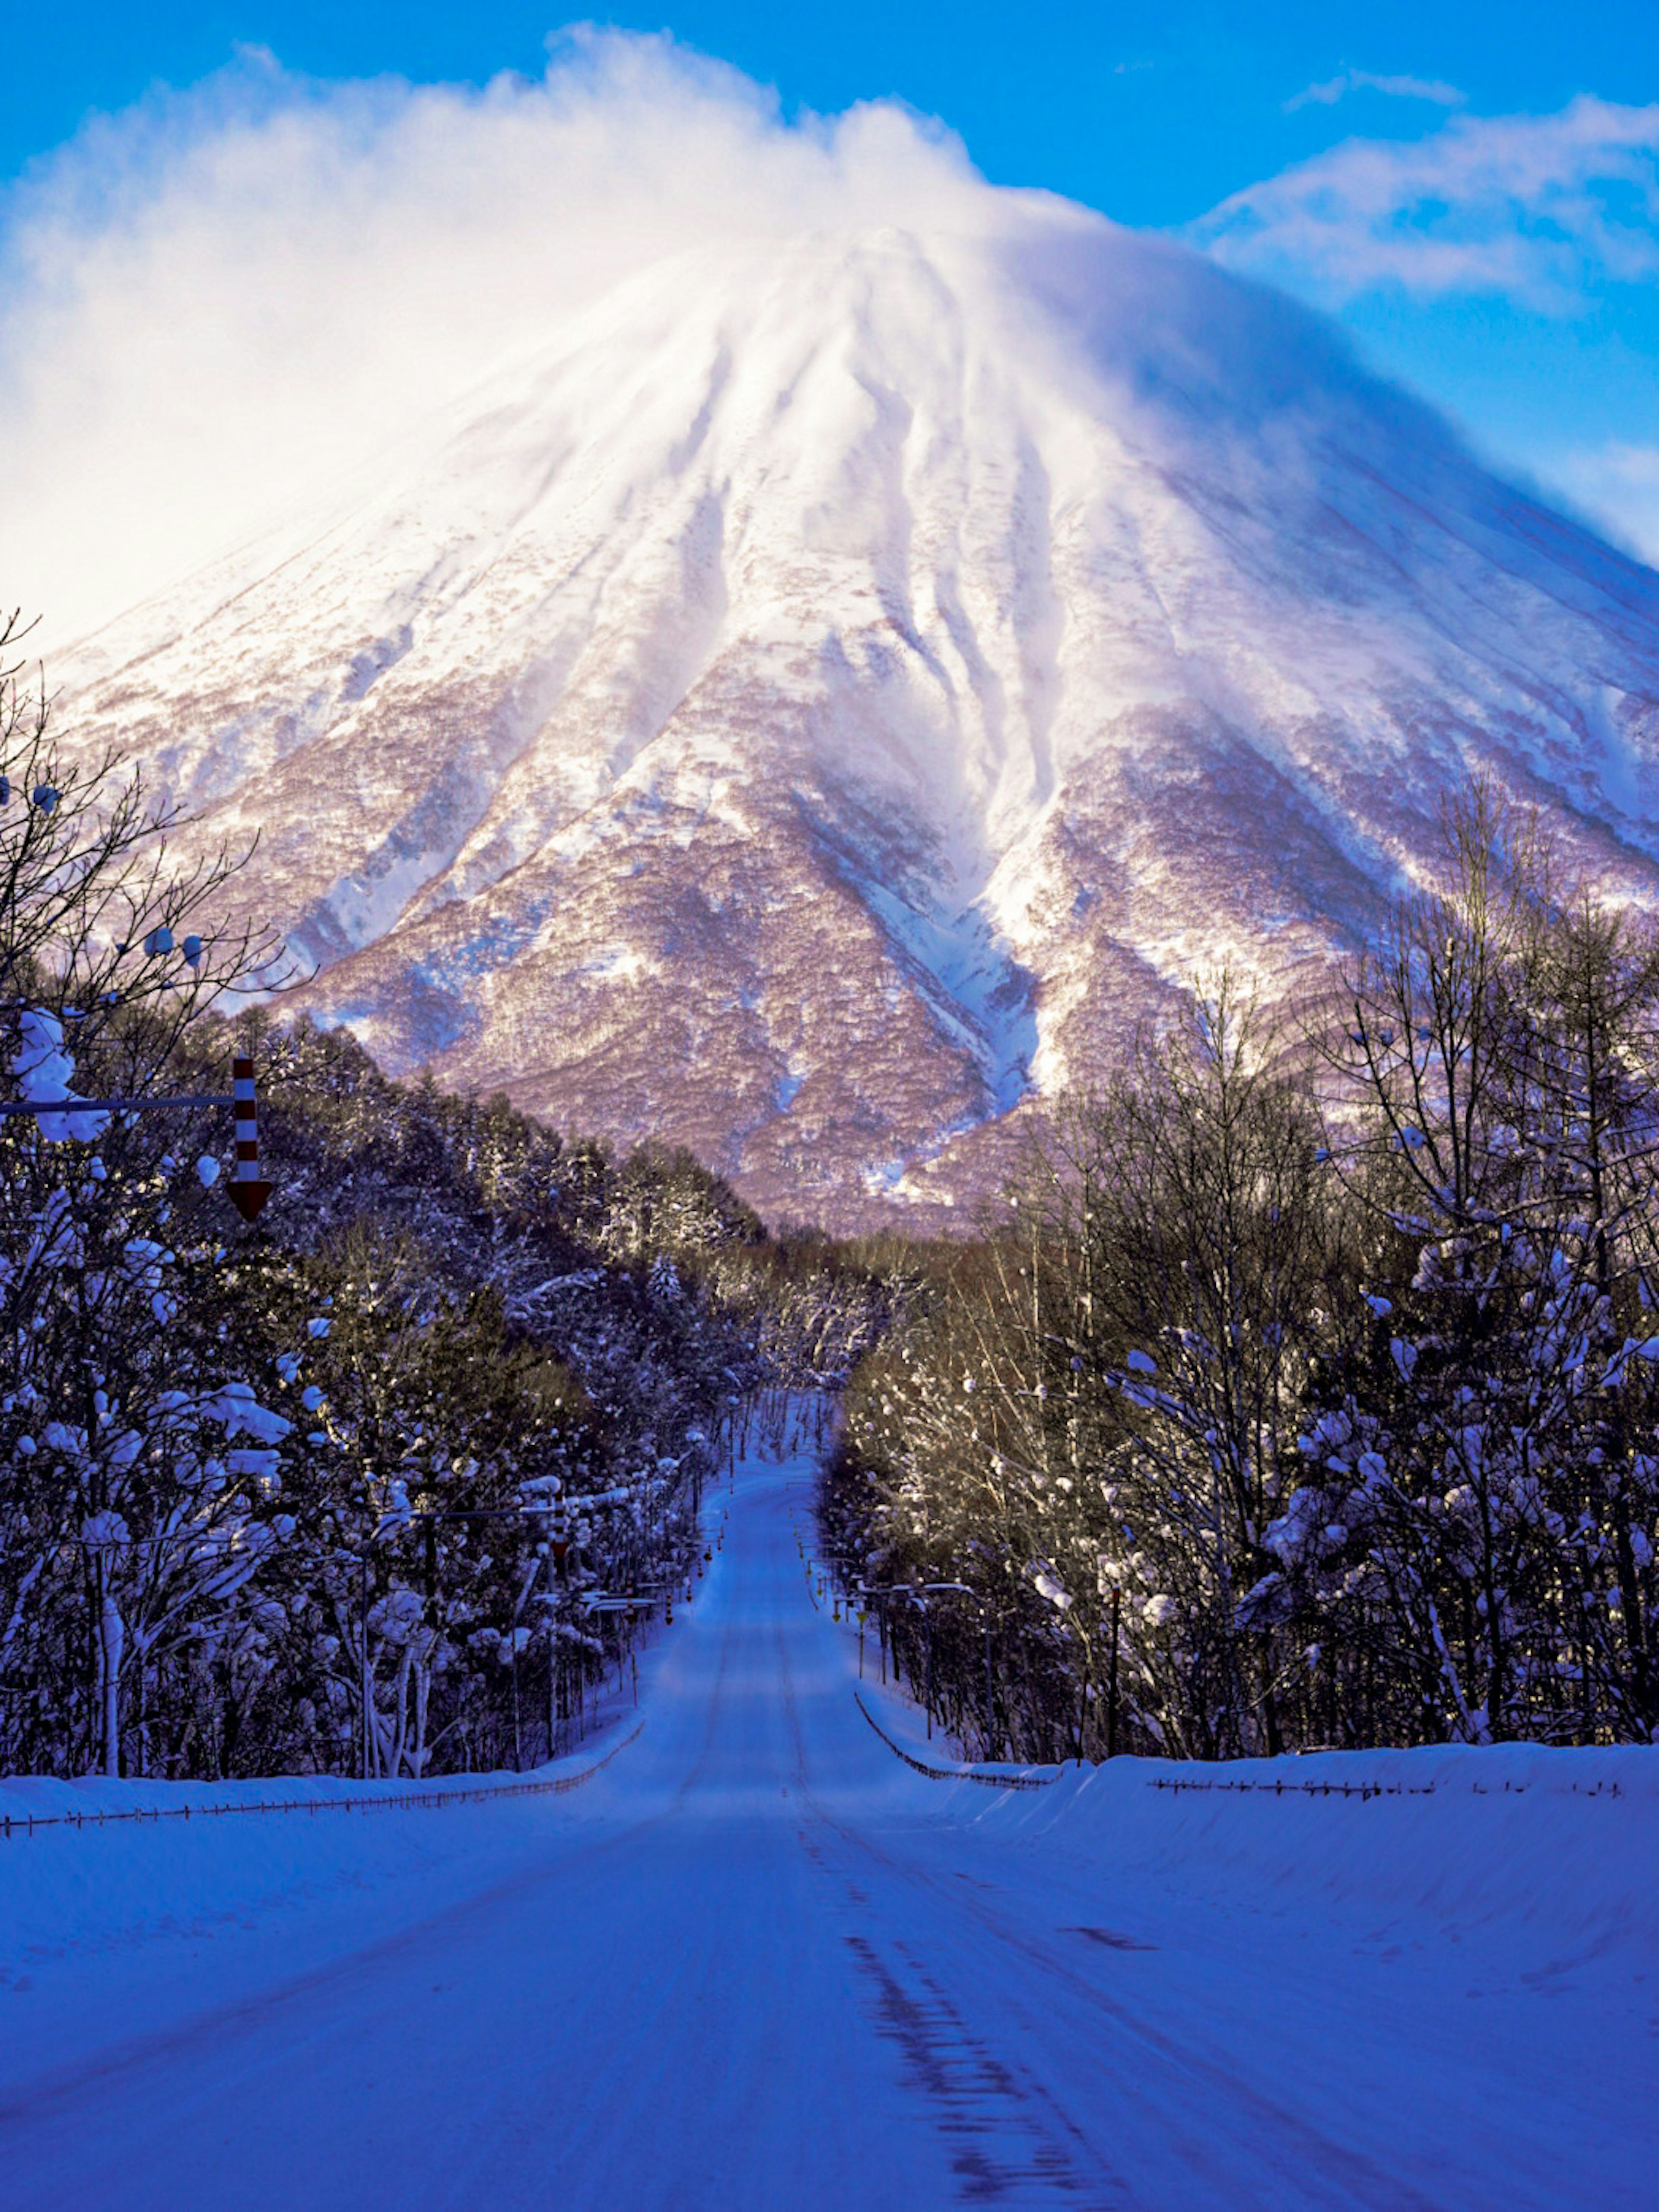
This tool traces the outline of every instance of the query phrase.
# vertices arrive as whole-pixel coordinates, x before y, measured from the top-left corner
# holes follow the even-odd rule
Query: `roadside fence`
[[[910,1753],[887,1734],[868,1709],[862,1696],[855,1690],[854,1695],[862,1716],[887,1747],[907,1765],[927,1778],[951,1781],[968,1781],[997,1790],[1036,1790],[1048,1787],[1057,1777],[990,1773],[971,1767],[940,1767],[925,1762]]]
[[[641,1734],[642,1722],[602,1758],[581,1771],[540,1780],[450,1790],[405,1790],[376,1795],[290,1799],[65,1813],[55,1814],[0,1814],[0,1838],[8,1839],[52,1827],[100,1827],[115,1823],[212,1819],[232,1815],[323,1812],[428,1809],[491,1800],[567,1794],[592,1780]]]

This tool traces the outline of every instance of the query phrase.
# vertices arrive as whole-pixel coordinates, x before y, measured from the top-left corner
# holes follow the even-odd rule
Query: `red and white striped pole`
[[[245,1220],[252,1224],[270,1195],[271,1183],[259,1179],[257,1110],[252,1058],[240,1054],[233,1058],[233,1076],[235,1126],[235,1169],[229,1192],[232,1201]]]

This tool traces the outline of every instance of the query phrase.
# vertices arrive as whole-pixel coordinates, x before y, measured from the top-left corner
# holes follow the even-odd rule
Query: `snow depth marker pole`
[[[228,1194],[240,1216],[252,1225],[270,1195],[271,1183],[259,1179],[257,1110],[252,1056],[239,1054],[233,1059],[233,1086],[235,1123],[235,1168]]]
[[[228,1106],[234,1109],[235,1131],[235,1170],[228,1189],[233,1203],[245,1221],[252,1224],[264,1207],[274,1187],[258,1176],[258,1124],[252,1058],[240,1054],[233,1057],[233,1094],[125,1095],[89,1098],[70,1096],[0,1100],[0,1116],[67,1117],[87,1115],[128,1115],[149,1111],[184,1111]]]

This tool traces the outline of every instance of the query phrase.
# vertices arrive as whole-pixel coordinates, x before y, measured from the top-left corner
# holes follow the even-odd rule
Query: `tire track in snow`
[[[1017,1966],[1017,1986],[998,1978],[995,2000],[1000,2011],[1042,2043],[1059,2035],[1073,2051],[1091,2051],[1103,2075],[1109,2072],[1098,2043],[1103,2016],[1121,2045],[1109,2077],[1120,2100],[1128,2087],[1143,2118],[1160,2106],[1167,2118],[1167,2147],[1184,2158],[1206,2202],[1232,2205],[1312,2203],[1373,2208],[1375,2212],[1443,2212],[1444,2201],[1426,2197],[1401,2177],[1317,2129],[1302,2114],[1250,2081],[1208,2047],[1156,2024],[1146,2006],[1112,1994],[1061,1949],[1011,1922],[969,1878],[961,1891],[947,1890],[933,1874],[890,1852],[814,1802],[814,1813],[845,1846],[944,1913],[970,1920],[976,1934],[959,1947],[958,1956],[979,1960],[978,1979],[988,1987],[994,1977],[981,1938],[987,1937]],[[1240,2150],[1273,2177],[1271,2194],[1253,2191],[1244,2179]]]
[[[908,1977],[908,1984],[865,1935],[848,1935],[843,1939],[857,1966],[874,1986],[878,2030],[894,2042],[903,2057],[907,2079],[934,2105],[964,2202],[977,2203],[1082,2203],[1116,2208],[1127,2201],[1121,2190],[1088,2198],[1067,2152],[1021,2109],[1030,2100],[1018,2076],[969,2029],[959,2011],[907,1945],[894,1943],[893,1951]]]
[[[898,2050],[905,2083],[923,2099],[946,2146],[961,2202],[979,2204],[1088,2207],[1090,2212],[1115,2212],[1131,2200],[1115,2176],[1090,2180],[1079,2172],[1073,2151],[1101,2162],[1087,2136],[1058,2106],[1051,2094],[1027,2069],[1005,2062],[974,2029],[908,1939],[878,1929],[870,1895],[832,1864],[819,1839],[804,1824],[797,1830],[800,1844],[820,1873],[843,1894],[829,1911],[855,1926],[842,1940],[868,1993],[869,2012],[878,2033]],[[809,1819],[821,1828],[831,1826],[811,1790],[787,1639],[781,1620],[774,1630],[780,1694],[794,1759],[794,1778]]]

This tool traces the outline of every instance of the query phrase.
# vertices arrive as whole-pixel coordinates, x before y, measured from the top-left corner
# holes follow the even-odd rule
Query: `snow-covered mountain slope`
[[[210,836],[263,831],[246,894],[321,970],[307,1002],[357,1030],[389,1066],[493,1089],[569,1126],[686,1140],[771,1212],[849,1223],[880,1198],[962,1199],[1018,1099],[1089,1073],[1112,1036],[1223,956],[1274,976],[1350,941],[1427,846],[1442,797],[1475,763],[1552,804],[1629,890],[1659,888],[1659,579],[1482,471],[1425,409],[1364,375],[1328,325],[1178,249],[1048,198],[986,192],[973,226],[716,245],[635,274],[283,533],[161,596],[79,647],[60,669],[68,731],[138,750]]]

